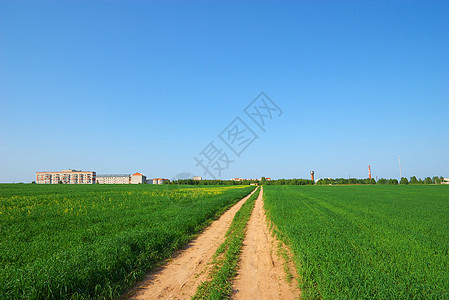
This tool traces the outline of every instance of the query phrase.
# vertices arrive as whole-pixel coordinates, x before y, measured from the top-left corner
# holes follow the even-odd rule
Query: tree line
[[[441,176],[442,177],[434,176],[433,178],[427,177],[424,180],[420,178],[419,179],[415,176],[413,176],[409,178],[411,179],[409,180],[403,176],[401,179],[400,184],[406,184],[404,185],[411,184],[441,184],[444,180],[445,179]]]
[[[257,180],[244,180],[240,181],[226,180],[201,180],[185,179],[182,179],[178,180],[169,182],[165,182],[163,183],[169,184],[190,185],[244,185],[257,184],[260,182]]]
[[[390,185],[405,184],[403,185],[412,184],[440,184],[444,181],[443,177],[434,176],[433,178],[427,177],[424,180],[413,175],[410,180],[404,177],[403,176],[399,182],[397,179],[391,179],[381,178],[376,181],[374,178],[369,179],[369,178],[360,179],[356,178],[330,178],[320,179],[315,184],[312,180],[306,179],[286,179],[268,180],[264,177],[259,180],[244,180],[240,181],[228,180],[201,180],[185,179],[168,182],[169,181],[163,183],[168,184],[193,185],[248,185],[252,184],[271,185],[329,185],[360,184],[373,184]]]
[[[334,179],[330,178],[325,179],[321,179],[315,184],[320,185],[347,184],[378,184],[389,185],[406,184],[404,185],[411,184],[440,184],[444,181],[443,177],[434,176],[433,178],[427,177],[423,180],[424,179],[418,179],[416,176],[412,176],[409,180],[403,176],[399,183],[397,179],[391,179],[381,178],[378,180],[366,178],[365,179],[349,178],[338,178]]]
[[[315,183],[311,180],[305,179],[289,179],[267,180],[264,176],[259,180],[243,180],[239,181],[229,180],[200,180],[186,179],[178,180],[170,182],[170,184],[193,185],[248,185],[252,184],[271,185],[312,185]]]
[[[287,179],[269,180],[269,181],[262,177],[260,184],[265,185],[312,185],[315,183],[311,180],[305,179]]]
[[[323,185],[344,184],[376,184],[376,180],[372,178],[371,179],[367,178],[363,179],[351,178],[335,178],[337,179],[329,178],[325,178],[327,179],[322,179],[318,180],[317,185]],[[397,179],[389,179],[391,183],[389,184],[395,184],[399,181],[395,180]],[[394,180],[397,182],[395,183],[394,182]]]

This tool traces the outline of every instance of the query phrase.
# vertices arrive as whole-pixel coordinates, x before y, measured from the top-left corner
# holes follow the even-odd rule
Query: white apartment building
[[[97,175],[96,180],[98,184],[130,184],[131,182],[131,175],[129,174],[100,174],[102,175]]]
[[[110,174],[98,175],[97,178],[97,183],[102,184],[140,184],[147,183],[146,176],[138,172],[131,175],[132,174]]]
[[[70,169],[68,170],[63,170],[59,172],[55,171],[56,172],[36,172],[36,183],[41,184],[56,184],[60,183],[67,184],[96,184],[96,173],[92,171],[85,171]]]
[[[153,184],[164,184],[164,182],[169,181],[168,179],[160,178],[154,178],[153,180]]]
[[[141,184],[146,183],[146,176],[145,176],[142,174],[137,172],[137,173],[132,174],[130,182],[132,184]]]

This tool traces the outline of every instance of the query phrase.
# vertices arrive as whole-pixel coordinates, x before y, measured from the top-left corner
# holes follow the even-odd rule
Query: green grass
[[[279,235],[292,249],[299,277],[304,299],[349,299],[449,299],[449,186],[264,186],[264,200],[268,216],[277,227]]]
[[[241,250],[246,231],[246,226],[260,191],[260,187],[242,206],[236,214],[226,234],[226,239],[220,246],[215,253],[212,265],[212,270],[210,275],[210,279],[204,282],[199,286],[193,299],[230,299],[232,292],[232,281],[237,273],[238,263]]]
[[[0,299],[19,299],[94,298],[105,299],[118,297],[159,262],[184,245],[213,220],[251,191],[253,187],[230,186],[226,187],[206,187],[135,185],[9,185],[1,184],[0,189]]]

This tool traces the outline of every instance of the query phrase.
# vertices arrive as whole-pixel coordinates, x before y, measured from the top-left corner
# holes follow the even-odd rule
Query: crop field
[[[41,298],[110,298],[119,297],[123,291],[130,287],[158,262],[168,257],[176,250],[183,246],[214,219],[221,215],[225,210],[252,191],[255,187],[241,186],[220,186],[206,187],[134,185],[15,185],[1,184],[0,189],[0,299]]]
[[[264,194],[265,207],[268,215],[274,224],[278,234],[292,249],[304,298],[345,299],[408,299],[412,298],[429,299],[449,299],[449,186],[374,186],[266,186]]]

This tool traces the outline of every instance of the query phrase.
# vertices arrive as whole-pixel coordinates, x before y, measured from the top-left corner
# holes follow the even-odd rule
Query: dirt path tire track
[[[234,282],[234,292],[231,299],[245,300],[262,299],[294,299],[300,297],[300,291],[294,278],[289,284],[286,279],[286,274],[284,268],[284,260],[277,255],[278,251],[278,241],[272,235],[267,225],[267,221],[263,207],[263,188],[256,201],[255,206],[247,226],[247,233],[243,244],[239,270]]]
[[[138,284],[122,298],[125,299],[190,299],[195,293],[197,288],[208,276],[208,264],[218,247],[222,244],[225,239],[225,235],[236,213],[245,202],[255,191],[241,200],[224,213],[219,219],[215,221],[207,228],[194,240],[181,250],[170,260],[163,266],[151,273],[147,275],[145,279]]]

